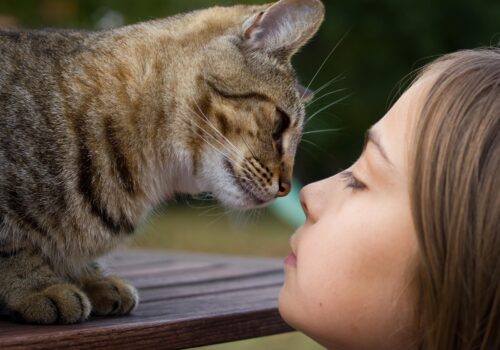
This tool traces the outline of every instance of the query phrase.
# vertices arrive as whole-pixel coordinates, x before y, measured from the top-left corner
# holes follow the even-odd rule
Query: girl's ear
[[[324,18],[324,6],[320,0],[280,0],[262,12],[255,14],[244,22],[243,27],[243,35],[246,47],[251,50],[263,50],[272,54],[284,54],[288,59],[299,50],[317,31]]]

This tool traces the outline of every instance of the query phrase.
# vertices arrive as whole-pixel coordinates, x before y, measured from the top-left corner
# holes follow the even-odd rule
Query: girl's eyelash
[[[350,188],[354,190],[361,190],[366,189],[366,185],[357,179],[354,175],[352,171],[345,171],[340,174],[341,179],[346,183],[346,188]]]

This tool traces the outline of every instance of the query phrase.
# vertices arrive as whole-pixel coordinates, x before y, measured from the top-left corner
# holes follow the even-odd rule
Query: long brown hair
[[[411,166],[411,198],[412,212],[420,247],[417,273],[418,295],[416,310],[420,349],[500,349],[500,48],[490,48],[457,52],[443,57],[423,70],[423,75],[437,71],[437,77],[425,99],[416,127]]]

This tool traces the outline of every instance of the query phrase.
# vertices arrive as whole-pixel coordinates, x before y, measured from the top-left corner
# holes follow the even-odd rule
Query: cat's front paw
[[[12,318],[17,321],[26,323],[45,324],[69,324],[81,322],[88,318],[91,310],[91,305],[89,300],[85,294],[80,291],[77,287],[71,284],[53,284],[41,291],[26,295],[18,300],[10,312]]]
[[[92,313],[96,315],[123,315],[128,314],[138,305],[138,294],[136,288],[117,277],[102,277],[102,278],[86,281],[83,286],[83,289],[90,299],[92,306]]]

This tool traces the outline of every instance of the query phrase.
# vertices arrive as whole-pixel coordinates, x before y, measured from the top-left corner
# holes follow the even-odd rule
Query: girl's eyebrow
[[[363,151],[366,149],[368,142],[372,142],[374,144],[384,160],[386,160],[389,165],[393,167],[394,167],[394,164],[392,163],[380,142],[379,134],[372,127],[366,131],[365,136]]]

